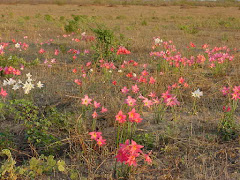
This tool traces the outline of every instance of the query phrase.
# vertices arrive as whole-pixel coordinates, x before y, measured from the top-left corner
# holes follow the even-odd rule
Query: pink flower
[[[147,154],[144,154],[145,161],[150,165],[152,164],[152,159],[150,157],[151,152]]]
[[[158,97],[154,99],[152,99],[154,104],[160,104],[160,100],[158,98]]]
[[[124,123],[126,120],[126,114],[125,116],[121,110],[120,110],[116,116],[114,117],[116,117],[116,121],[118,121],[120,123]]]
[[[236,93],[240,93],[240,86],[236,86],[233,88],[233,92]]]
[[[56,48],[54,54],[57,56],[59,54],[59,50],[57,49]]]
[[[167,98],[171,97],[171,94],[169,94],[169,91],[166,91],[164,94],[163,92],[161,97],[164,99],[168,99]]]
[[[75,79],[74,82],[79,85],[83,85],[82,84],[81,80],[77,79]]]
[[[222,95],[226,95],[230,93],[230,87],[223,87],[224,88],[220,91],[224,94]]]
[[[223,111],[226,112],[230,112],[231,111],[231,107],[229,105],[228,107],[224,106],[223,107]]]
[[[101,105],[101,104],[95,101],[94,102],[94,108],[96,108],[96,109],[100,107]]]
[[[127,96],[129,97],[125,100],[125,104],[126,102],[130,107],[131,105],[131,107],[136,105],[136,100],[130,96]]]
[[[136,111],[134,107],[130,112],[128,112],[129,117],[129,121],[132,122],[140,123],[142,121],[142,117],[141,119],[140,114],[136,113]]]
[[[118,83],[115,81],[113,81],[112,84],[115,85]]]
[[[90,104],[91,104],[92,99],[89,98],[88,95],[85,95],[84,99],[83,97],[82,100],[82,104],[88,106]]]
[[[102,105],[101,113],[107,112],[108,110],[106,107],[105,109]]]
[[[154,98],[155,96],[156,98],[156,93],[152,92],[147,96]]]
[[[188,83],[185,82],[184,85],[185,88],[188,88],[189,87]]]
[[[232,99],[235,100],[236,100],[240,99],[240,95],[239,97],[240,94],[236,93],[232,93],[231,96],[232,94]]]
[[[8,94],[2,87],[0,93],[0,94],[2,97],[6,97]]]
[[[40,54],[42,54],[46,52],[42,47],[39,51]]]
[[[144,76],[147,76],[148,74],[148,73],[145,69],[144,72],[143,70],[141,74]]]
[[[154,103],[150,100],[146,98],[143,100],[144,106],[147,106],[149,109],[153,104]]]
[[[185,80],[184,79],[183,77],[180,77],[178,82],[181,84],[183,84]]]
[[[86,63],[87,68],[88,67],[92,64],[91,63],[90,61]]]
[[[103,133],[99,132],[89,132],[89,135],[91,135],[91,139],[96,140],[100,137],[101,137],[101,134]]]
[[[137,166],[137,157],[139,157],[140,153],[143,154],[141,150],[142,147],[143,149],[143,146],[139,145],[134,141],[132,139],[132,143],[130,144],[129,145],[129,140],[127,140],[126,139],[125,144],[120,144],[120,148],[116,156],[118,162],[124,163],[130,166]]]
[[[129,88],[128,90],[126,86],[124,86],[121,90],[121,92],[125,94],[129,92]]]
[[[100,146],[102,146],[106,144],[106,141],[105,143],[106,139],[103,139],[101,135],[97,140],[97,144]]]
[[[135,84],[136,85],[132,86],[132,92],[137,93],[139,90],[138,86]]]
[[[96,111],[94,111],[92,115],[93,118],[97,118],[98,115]]]
[[[165,101],[167,106],[171,106],[172,107],[176,105],[180,105],[180,103],[177,99],[175,95],[174,97],[170,96],[172,97],[167,98],[166,101]]]
[[[156,81],[153,77],[150,77],[149,84],[154,84]]]

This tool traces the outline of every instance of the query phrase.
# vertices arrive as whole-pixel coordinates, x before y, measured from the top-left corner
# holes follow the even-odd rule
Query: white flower
[[[31,78],[33,76],[29,73],[25,75],[28,77],[26,78]]]
[[[112,70],[109,70],[109,73],[112,73]]]
[[[196,90],[193,92],[192,91],[192,96],[195,97],[200,98],[200,96],[203,96],[203,92],[198,89]]]
[[[159,38],[155,38],[154,41],[155,41],[155,45],[156,45],[163,42],[163,40]]]
[[[90,72],[93,72],[93,69],[90,69]]]
[[[119,73],[122,73],[122,70],[118,70]]]
[[[31,90],[32,89],[34,88],[34,84],[33,84],[30,82],[26,81],[25,84],[23,84],[24,93],[26,94],[30,94],[29,93]]]
[[[3,86],[7,86],[8,84],[8,79],[7,79],[3,81]]]
[[[33,81],[29,76],[28,79],[25,81],[29,82],[32,82]]]
[[[8,85],[12,85],[16,83],[16,80],[15,80],[11,78],[10,78],[8,82]]]
[[[15,46],[15,48],[20,48],[20,44],[18,43],[16,43]]]
[[[41,88],[45,85],[41,83],[41,82],[40,80],[37,84],[37,87],[41,89]]]
[[[15,91],[21,87],[21,85],[17,83],[15,85],[14,84],[12,89]]]
[[[133,77],[136,77],[137,76],[134,72],[133,75]]]

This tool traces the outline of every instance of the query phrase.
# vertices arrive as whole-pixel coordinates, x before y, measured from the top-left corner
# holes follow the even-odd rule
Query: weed
[[[92,31],[95,35],[97,40],[96,45],[95,45],[91,47],[95,50],[95,54],[94,56],[95,60],[99,59],[103,59],[110,60],[110,58],[114,55],[112,51],[111,52],[111,48],[116,48],[116,39],[112,31],[108,29],[103,26],[98,26],[98,28],[92,29]]]
[[[45,15],[44,16],[44,20],[49,21],[53,21],[54,19],[51,15],[47,14]]]
[[[147,21],[145,20],[144,19],[141,23],[142,26],[147,26]]]
[[[182,30],[187,33],[190,34],[196,34],[200,31],[199,30],[196,26],[192,25],[181,25],[179,26],[180,30]]]

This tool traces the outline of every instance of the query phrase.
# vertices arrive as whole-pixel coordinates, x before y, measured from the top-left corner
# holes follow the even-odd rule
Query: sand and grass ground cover
[[[127,4],[121,5],[84,5],[59,3],[53,4],[39,4],[0,4],[0,73],[1,98],[0,103],[0,142],[1,158],[0,179],[173,179],[238,179],[240,174],[239,147],[239,126],[240,116],[239,112],[240,76],[240,12],[239,7],[171,6],[136,6]]]

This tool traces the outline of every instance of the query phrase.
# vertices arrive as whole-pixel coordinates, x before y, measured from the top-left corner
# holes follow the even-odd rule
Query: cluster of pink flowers
[[[98,61],[100,62],[100,66],[100,67],[104,68],[103,67],[107,69],[116,69],[116,68],[113,62],[107,62],[102,59]]]
[[[233,88],[227,87],[223,87],[221,91],[223,94],[223,95],[227,95],[231,94],[232,99],[237,101],[238,100],[240,99],[240,86],[234,86]]]
[[[182,87],[187,88],[189,87],[189,85],[186,81],[185,83],[185,79],[182,77],[180,77],[178,81],[178,83],[174,83],[174,84],[168,86],[168,91],[172,90],[177,88],[178,89]]]
[[[50,60],[45,59],[44,61],[44,65],[45,63],[48,67],[52,67],[52,65],[56,63],[56,59],[54,58],[53,58]]]
[[[124,54],[130,54],[131,52],[124,47],[122,46],[120,46],[117,52],[117,55]]]
[[[84,78],[88,77],[87,76],[87,72],[90,68],[92,63],[89,61],[88,63],[87,61],[85,68],[82,64],[82,66],[80,66],[79,70],[76,68],[72,69],[72,71],[75,75],[78,71],[81,72],[81,76]],[[77,85],[81,86],[83,82],[82,81],[81,79],[75,79],[74,81]]]
[[[128,112],[128,119],[130,122],[134,122],[139,123],[142,121],[142,118],[141,118],[139,113],[136,113],[136,111],[134,107],[130,112]],[[115,115],[116,121],[117,121],[122,124],[123,123],[127,121],[126,116],[127,118],[126,114],[125,116],[121,110],[120,110],[116,116]]]
[[[141,149],[145,146],[139,145],[134,141],[132,140],[130,145],[130,140],[125,140],[127,141],[123,144],[120,144],[120,148],[116,156],[117,161],[125,164],[131,166],[137,166],[137,158],[141,155],[143,155],[145,161],[149,164],[153,163],[152,162],[151,158],[149,157],[150,153],[148,154],[144,154]]]
[[[177,99],[176,96],[173,95],[169,93],[169,90],[168,90],[164,93],[162,93],[162,98],[164,99],[164,103],[166,104],[166,106],[174,107],[172,106],[180,105],[180,103]]]
[[[80,100],[82,100],[82,103],[80,103],[86,106],[91,105],[92,105],[92,99],[89,98],[88,95],[84,95],[86,96]],[[94,100],[93,106],[95,109],[95,110],[92,115],[93,118],[97,118],[98,116],[96,109],[97,109],[101,107],[101,104],[95,101]],[[102,105],[101,112],[102,113],[104,113],[108,111],[107,108],[106,108],[103,106]]]
[[[0,68],[0,73],[2,70],[4,74],[7,75],[11,74],[16,75],[21,75],[21,71],[12,67],[13,66],[8,66],[10,67],[3,67],[5,68],[1,67]]]
[[[97,143],[97,145],[101,146],[100,147],[106,144],[106,139],[103,139],[102,134],[101,136],[102,132],[89,132],[89,135],[91,135],[91,139],[95,140]]]
[[[223,47],[216,47],[211,50],[207,49],[206,50],[205,52],[208,54],[208,58],[210,63],[210,68],[212,68],[216,66],[216,63],[221,64],[222,64],[227,61],[232,61],[234,57],[229,54],[230,50],[230,49],[225,46]]]
[[[166,60],[169,64],[169,65],[177,67],[184,66],[191,66],[194,64],[203,64],[206,62],[206,58],[205,56],[200,54],[196,57],[192,56],[189,58],[181,56],[183,55],[179,52],[177,52],[176,48],[173,44],[172,46],[172,41],[167,41],[159,43],[158,43],[153,46],[153,50],[154,49],[159,46],[162,45],[162,46],[164,50],[162,51],[156,51],[150,52],[150,56],[161,57]],[[223,47],[214,47],[212,50],[208,49],[208,44],[207,46],[206,44],[202,46],[202,48],[205,52],[207,57],[207,63],[208,63],[210,68],[214,68],[217,64],[215,63],[222,64],[227,61],[232,61],[234,57],[233,56],[229,54],[230,50],[230,49],[225,46]],[[191,41],[190,45],[191,49],[196,47]]]

